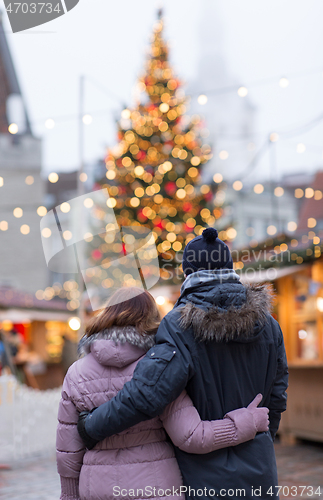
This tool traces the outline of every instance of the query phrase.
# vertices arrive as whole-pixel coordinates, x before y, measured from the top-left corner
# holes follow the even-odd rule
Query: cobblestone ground
[[[293,498],[299,500],[320,498],[316,495],[310,495],[310,488],[304,489],[303,494],[300,486],[307,487],[313,486],[315,491],[317,487],[321,487],[321,499],[323,500],[323,444],[317,445],[303,442],[294,446],[284,446],[279,443],[275,445],[279,475],[279,485],[285,486],[280,495],[281,500]],[[59,478],[56,471],[55,457],[51,456],[41,459],[31,459],[12,463],[10,470],[0,469],[0,500],[59,500],[60,493]],[[292,486],[298,487],[292,491]]]

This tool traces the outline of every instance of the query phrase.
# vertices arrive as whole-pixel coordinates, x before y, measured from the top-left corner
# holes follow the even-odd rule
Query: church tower
[[[201,6],[198,33],[199,52],[196,78],[189,86],[188,94],[192,96],[190,111],[204,117],[206,127],[209,131],[208,141],[212,147],[214,156],[208,163],[204,179],[209,181],[216,172],[220,172],[225,179],[233,179],[248,163],[252,157],[252,147],[256,110],[248,97],[240,97],[237,93],[240,82],[231,72],[225,57],[224,39],[225,35],[220,16],[220,4],[215,0],[201,0]],[[205,94],[207,98],[207,103],[203,105],[198,104],[197,99],[200,94]]]

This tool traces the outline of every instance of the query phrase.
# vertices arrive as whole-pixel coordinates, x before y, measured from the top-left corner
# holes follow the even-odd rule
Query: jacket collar
[[[235,271],[231,269],[224,269],[206,270],[200,270],[187,276],[181,287],[181,295],[184,291],[195,287],[203,283],[211,283],[218,284],[225,283],[235,281],[240,281],[240,277]]]

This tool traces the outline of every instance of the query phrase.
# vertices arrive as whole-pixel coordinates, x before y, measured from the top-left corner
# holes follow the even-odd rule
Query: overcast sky
[[[102,91],[90,81],[86,81],[85,110],[93,115],[93,123],[85,128],[85,155],[88,162],[104,156],[105,147],[115,143],[114,117],[120,113],[122,103],[131,104],[133,86],[143,67],[146,49],[155,19],[158,4],[150,0],[124,1],[98,0],[80,0],[79,4],[66,15],[47,24],[21,34],[12,34],[6,15],[4,20],[22,88],[25,96],[34,133],[44,139],[44,171],[70,170],[77,167],[79,159],[77,114],[78,110],[78,83],[80,74],[89,76],[100,84],[107,91]],[[172,45],[171,58],[177,74],[187,82],[197,79],[198,60],[203,50],[199,38],[202,9],[207,7],[209,1],[215,4],[217,13],[202,27],[220,34],[223,56],[231,73],[244,85],[271,77],[277,77],[274,83],[250,87],[248,97],[258,109],[256,145],[260,146],[268,132],[290,130],[302,126],[323,112],[323,32],[322,28],[323,4],[322,0],[273,0],[269,1],[251,0],[227,0],[220,2],[216,0],[164,0],[166,35]],[[323,121],[309,132],[276,144],[279,174],[301,170],[312,171],[322,167],[323,159]],[[288,76],[291,84],[283,90],[279,85],[279,77]],[[49,131],[43,126],[46,118],[53,118],[57,125]],[[301,155],[295,151],[299,143],[304,143],[307,149]],[[120,103],[107,95],[108,90],[120,97]],[[305,73],[295,78],[294,73]],[[201,92],[206,88],[201,81]],[[214,36],[215,43],[219,43],[218,37]],[[214,80],[214,89],[218,86]],[[263,162],[264,175],[266,166]]]

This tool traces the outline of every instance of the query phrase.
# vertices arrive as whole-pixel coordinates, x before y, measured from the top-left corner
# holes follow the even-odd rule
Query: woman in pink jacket
[[[135,499],[184,499],[181,476],[170,440],[181,449],[190,453],[206,453],[222,448],[236,445],[254,438],[257,432],[268,431],[268,408],[256,408],[263,397],[259,394],[247,408],[241,408],[228,413],[222,420],[202,421],[190,398],[185,391],[158,417],[142,422],[119,434],[110,437],[99,443],[91,450],[86,450],[77,430],[78,412],[90,410],[113,398],[126,382],[131,379],[137,363],[154,344],[154,338],[160,319],[154,299],[148,292],[133,288],[125,288],[116,292],[102,311],[86,327],[86,337],[83,347],[86,355],[71,366],[65,378],[58,412],[57,445],[57,465],[61,480],[61,500],[112,500],[118,498]]]

